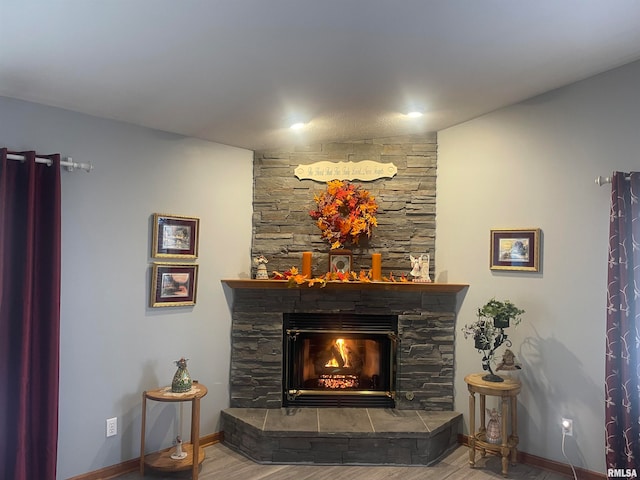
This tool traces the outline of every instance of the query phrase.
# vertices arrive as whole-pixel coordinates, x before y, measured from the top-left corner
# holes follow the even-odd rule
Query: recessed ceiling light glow
[[[423,116],[423,113],[418,111],[412,111],[408,113],[407,112],[407,116],[411,118],[418,118]]]
[[[299,122],[292,124],[290,127],[290,129],[295,130],[300,130],[300,129],[304,128],[305,124],[306,123],[300,122]]]

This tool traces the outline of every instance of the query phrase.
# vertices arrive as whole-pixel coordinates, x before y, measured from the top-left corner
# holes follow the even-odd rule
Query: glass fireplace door
[[[285,353],[284,378],[284,406],[366,406],[393,407],[395,391],[396,333],[392,330],[336,329],[322,328],[289,328],[285,330],[284,349]]]

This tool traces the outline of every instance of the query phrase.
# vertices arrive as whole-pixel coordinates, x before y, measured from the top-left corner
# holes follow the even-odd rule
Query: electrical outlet
[[[106,420],[106,436],[109,437],[117,435],[117,417],[113,417]]]
[[[561,423],[562,433],[568,436],[573,436],[573,421],[572,419],[562,418]]]

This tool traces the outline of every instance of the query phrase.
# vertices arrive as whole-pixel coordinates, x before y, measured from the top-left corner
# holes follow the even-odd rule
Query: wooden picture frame
[[[150,307],[165,307],[192,306],[196,304],[198,264],[162,263],[152,263]]]
[[[497,270],[528,271],[534,272],[538,272],[540,268],[540,251],[541,231],[538,227],[528,229],[491,229],[490,254],[490,270]]]
[[[197,258],[198,254],[199,218],[179,215],[173,215],[153,213],[153,226],[152,257],[157,258]]]
[[[329,272],[334,273],[347,273],[351,272],[353,263],[352,251],[348,250],[340,250],[338,249],[329,251]]]

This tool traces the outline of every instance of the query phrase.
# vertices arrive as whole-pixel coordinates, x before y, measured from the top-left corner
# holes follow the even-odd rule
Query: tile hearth
[[[289,408],[273,409],[251,408],[229,408],[222,412],[221,419],[225,444],[259,463],[284,463],[406,465],[430,465],[456,445],[462,418],[460,413],[448,411],[435,411],[362,408]]]

